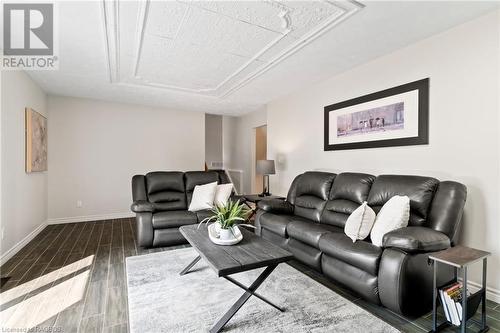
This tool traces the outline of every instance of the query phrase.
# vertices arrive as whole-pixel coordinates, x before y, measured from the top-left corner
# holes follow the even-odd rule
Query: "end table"
[[[248,195],[244,195],[240,196],[243,198],[243,203],[248,206],[247,207],[251,209],[251,213],[248,218],[249,221],[256,213],[257,211],[257,205],[259,201],[266,200],[274,200],[272,199],[284,200],[285,198],[281,196],[272,195],[266,196],[261,196],[257,194],[250,194]],[[255,204],[255,207],[250,206],[248,202]]]
[[[452,324],[448,320],[438,325],[437,320],[437,310],[438,294],[438,290],[445,286],[437,286],[436,282],[438,263],[449,265],[455,267],[455,276],[452,282],[456,282],[458,278],[458,272],[460,268],[462,272],[462,318],[460,328],[460,333],[465,333],[467,329],[467,323],[469,320],[476,321],[472,318],[476,312],[480,302],[482,306],[481,322],[478,322],[481,328],[479,332],[486,332],[490,329],[486,324],[486,286],[487,258],[492,253],[476,249],[463,246],[456,246],[436,253],[429,256],[429,260],[433,262],[433,311],[432,318],[433,324],[431,332],[438,332]],[[467,296],[467,272],[468,266],[482,260],[483,265],[482,280],[482,288],[471,295]],[[446,306],[444,303],[442,307]]]

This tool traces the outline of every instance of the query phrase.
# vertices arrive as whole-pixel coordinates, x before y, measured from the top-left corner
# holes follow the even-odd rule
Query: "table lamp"
[[[264,175],[263,176],[263,192],[258,195],[262,197],[266,196],[270,196],[269,189],[269,175],[277,173],[275,171],[275,165],[274,160],[257,160],[256,167],[256,174]]]

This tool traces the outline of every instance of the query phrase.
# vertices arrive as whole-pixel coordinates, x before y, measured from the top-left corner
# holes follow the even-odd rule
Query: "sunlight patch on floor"
[[[28,294],[42,287],[54,282],[59,279],[91,265],[95,255],[87,256],[87,257],[53,271],[40,277],[8,290],[0,294],[0,306],[1,306],[11,301]]]
[[[41,324],[52,317],[84,298],[91,270],[88,269],[70,278],[59,283],[56,281],[88,267],[92,264],[94,257],[95,256],[91,255],[40,277],[4,292],[0,294],[0,304],[3,308],[0,314],[0,327],[1,331],[26,331]],[[46,287],[55,282],[55,285],[45,290],[36,293],[39,288]],[[34,296],[28,294],[34,292]],[[14,303],[12,305],[8,304],[10,302]]]

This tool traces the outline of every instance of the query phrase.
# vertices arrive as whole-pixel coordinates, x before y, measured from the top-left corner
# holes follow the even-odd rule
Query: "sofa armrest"
[[[143,200],[137,200],[139,201],[135,201],[131,206],[131,210],[136,213],[147,212],[153,212],[154,210],[154,206],[150,202]]]
[[[423,252],[430,252],[442,250],[451,247],[449,237],[443,233],[426,227],[411,226],[409,227],[399,228],[384,235],[383,240],[383,248],[398,248],[408,253]]]
[[[293,214],[293,205],[288,202],[288,201],[277,199],[273,199],[269,200],[263,200],[259,201],[257,205],[259,209],[268,212],[282,214]]]

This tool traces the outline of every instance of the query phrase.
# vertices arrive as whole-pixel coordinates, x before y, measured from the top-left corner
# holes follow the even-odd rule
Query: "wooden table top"
[[[229,246],[224,246],[215,244],[209,239],[207,225],[203,224],[198,229],[198,225],[188,225],[180,227],[180,232],[199,254],[214,270],[219,277],[280,263],[285,262],[293,258],[291,253],[268,241],[241,227],[240,230],[243,235],[242,241],[235,245]]]
[[[461,268],[483,259],[491,255],[492,253],[468,247],[458,245],[429,256],[430,259],[457,267]]]

